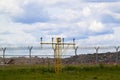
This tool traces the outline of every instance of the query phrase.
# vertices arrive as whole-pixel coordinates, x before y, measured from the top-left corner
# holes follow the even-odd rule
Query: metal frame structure
[[[48,44],[52,45],[52,47],[54,51],[55,67],[55,72],[58,73],[62,71],[62,58],[61,60],[62,56],[62,49],[64,49],[64,46],[66,45],[70,46],[68,45],[71,45],[73,46],[73,49],[78,49],[76,47],[75,40],[74,38],[72,43],[64,43],[64,38],[59,38],[61,37],[56,38],[56,42],[54,42],[54,38],[52,38],[52,42],[42,42],[42,36],[41,38],[41,42],[40,45],[41,43],[41,47],[42,49],[42,45],[45,44],[50,45]]]

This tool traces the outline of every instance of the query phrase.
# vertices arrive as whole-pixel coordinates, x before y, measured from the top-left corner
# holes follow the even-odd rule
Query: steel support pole
[[[3,52],[3,64],[5,64],[5,54],[6,48],[2,48]]]
[[[96,58],[96,61],[95,61],[97,65],[99,61],[98,60],[98,55],[99,47],[95,47],[96,54],[95,52],[96,56],[95,54]]]
[[[75,56],[77,56],[78,45],[75,49]]]
[[[115,46],[116,52],[116,64],[118,64],[119,58],[119,54],[118,56],[119,49],[120,47],[118,45],[116,48]]]

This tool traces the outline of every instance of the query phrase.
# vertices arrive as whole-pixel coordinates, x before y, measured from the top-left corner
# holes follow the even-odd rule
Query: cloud
[[[94,21],[92,22],[91,23],[89,29],[94,32],[99,32],[104,31],[105,27],[102,23]]]
[[[71,1],[65,0],[54,0],[50,1],[46,0],[46,2],[43,0],[31,0],[19,1],[13,0],[9,3],[14,5],[12,6],[15,6],[11,8],[8,7],[10,6],[6,4],[3,4],[10,9],[2,8],[0,4],[0,40],[1,40],[0,44],[17,44],[15,45],[21,44],[25,44],[23,43],[30,44],[34,43],[38,45],[39,45],[39,37],[43,37],[45,41],[49,41],[52,37],[64,37],[66,41],[71,41],[74,37],[81,44],[108,44],[113,44],[112,40],[119,41],[118,33],[120,29],[119,28],[120,26],[119,21],[120,17],[119,10],[119,2],[115,2],[107,3],[103,2],[103,3],[96,2],[96,3],[81,2],[78,0],[69,0]],[[17,9],[15,8],[17,5]],[[16,12],[13,11],[16,10]]]
[[[90,2],[119,2],[120,0],[85,0],[83,1]]]
[[[5,0],[1,0],[0,3],[0,13],[6,15],[6,16],[10,16],[12,19],[12,20],[16,22],[29,24],[30,22],[30,24],[38,22],[45,22],[49,20],[49,15],[48,17],[47,11],[44,10],[43,6],[39,6],[42,4],[39,4],[31,0],[16,0],[18,1],[14,0],[8,0],[10,1]]]
[[[12,34],[14,33],[10,34],[5,34],[1,35],[1,38],[0,39],[2,39],[0,43],[1,44],[5,44],[3,45],[10,44],[14,44],[12,45],[16,44],[19,45],[20,44],[24,44],[22,43],[26,44],[30,43],[28,44],[34,43],[31,41],[35,41],[35,38],[31,36],[31,34],[26,33],[22,32],[20,33],[16,33]],[[30,41],[29,42],[29,40],[30,40]]]
[[[6,19],[6,16],[2,16],[1,18],[0,27],[0,46],[5,46],[18,45],[19,46],[20,45],[24,45],[22,44],[27,45],[31,44],[36,43],[36,38],[29,33],[24,32],[24,30],[28,28],[27,25],[13,23],[9,20],[6,20],[10,18],[7,17]],[[30,26],[29,27],[30,29]]]
[[[26,24],[30,24],[40,22],[45,22],[49,21],[49,17],[47,13],[47,11],[45,11],[43,7],[38,5],[39,4],[29,4],[25,6],[24,7],[24,13],[23,14],[18,16],[14,16],[13,19],[15,22]]]
[[[10,1],[6,0],[1,0],[0,3],[0,13],[11,15],[11,16],[18,15],[22,14],[23,10],[20,6],[19,1],[20,0],[15,1],[17,0],[8,0]]]
[[[119,24],[120,20],[120,11],[119,13],[120,9],[119,7],[120,7],[119,3],[120,5],[120,2],[116,2],[114,3],[110,3],[108,4],[107,2],[105,7],[107,8],[102,8],[105,10],[101,10],[101,14],[98,16],[101,16],[100,19],[101,22],[105,24]]]
[[[112,23],[119,24],[120,23],[120,19],[116,19],[115,16],[109,15],[110,14],[106,15],[101,16],[103,17],[102,20],[103,23]],[[120,14],[119,13],[119,15],[120,15]]]
[[[110,46],[117,45],[118,46],[120,42],[119,35],[120,27],[116,27],[114,28],[113,29],[114,33],[110,34],[101,35],[95,36],[89,36],[88,38],[79,40],[78,43],[79,41],[79,45],[84,46],[91,45],[95,46],[96,45],[100,46],[98,45],[105,45]]]
[[[86,17],[91,15],[91,11],[89,7],[85,7],[83,10],[83,15],[86,16]]]

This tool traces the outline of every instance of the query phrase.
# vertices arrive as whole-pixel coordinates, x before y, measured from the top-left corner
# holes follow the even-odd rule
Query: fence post
[[[99,61],[98,60],[98,52],[100,48],[101,47],[95,47],[96,54],[95,52],[96,56],[95,54],[96,59],[96,63],[97,65]]]
[[[116,46],[118,47],[115,47],[116,51],[116,64],[118,64],[119,55],[118,54],[120,46]]]
[[[78,45],[75,49],[75,56],[77,56]]]
[[[31,52],[33,47],[31,46],[32,47],[28,47],[29,51],[29,53],[30,63],[30,65],[32,61],[31,58]]]
[[[2,48],[3,52],[3,64],[5,64],[5,54],[6,48]]]

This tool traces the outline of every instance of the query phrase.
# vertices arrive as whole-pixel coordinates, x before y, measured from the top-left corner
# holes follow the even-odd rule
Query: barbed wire
[[[8,50],[24,50],[32,48],[33,49],[52,49],[52,47],[48,46],[50,47],[46,47],[46,46],[41,48],[40,46],[19,46],[17,47],[0,47],[0,51],[1,51],[6,48]],[[120,46],[77,46],[79,50],[80,49],[97,49],[95,48],[103,49],[107,49],[120,48]],[[72,49],[74,48],[70,46],[67,48]],[[64,49],[66,48],[61,48]]]
[[[85,59],[86,60],[90,59],[90,61],[92,61],[96,63],[99,63],[101,59],[102,60],[104,58],[106,59],[107,56],[111,61],[110,57],[111,58],[111,55],[113,59],[111,60],[115,60],[113,61],[117,63],[118,61],[119,63],[119,54],[117,53],[116,52],[119,52],[120,46],[75,46],[75,48],[72,47],[74,46],[64,46],[64,47],[62,46],[63,51],[65,49],[73,50],[73,52],[69,51],[68,50],[68,54],[63,54],[61,55],[63,59],[66,58],[75,56],[73,60],[72,60],[73,62],[76,58],[76,63],[79,60],[81,60],[81,61]],[[16,58],[21,57],[29,58],[30,63],[31,65],[31,60],[36,57],[43,58],[41,57],[45,58],[49,57],[50,58],[54,58],[54,51],[52,47],[53,46],[45,46],[41,48],[40,46],[17,46],[15,47],[9,46],[7,47],[0,47],[0,58],[2,59],[1,61],[5,63],[7,58],[11,57],[12,59],[12,57]],[[106,51],[103,53],[109,52],[107,51],[111,52],[111,50],[114,51],[114,53],[112,54],[107,55],[109,54],[102,55],[104,54],[97,54],[100,53],[101,49],[102,50]],[[88,51],[90,53],[89,49],[90,50],[94,50],[92,52],[93,55],[90,54],[90,56],[88,53],[84,54],[79,54],[79,56],[78,56],[78,52],[79,53],[83,51],[86,51],[82,53],[84,53]],[[18,54],[19,51],[16,50],[21,50],[20,53]],[[38,52],[41,51],[42,51],[42,50],[46,52]],[[79,57],[78,59],[77,59],[76,55],[77,56]],[[52,52],[48,51],[51,50],[52,50]],[[40,50],[38,51],[36,51],[36,50]],[[35,51],[34,53],[34,49]],[[106,61],[105,59],[104,61]]]

